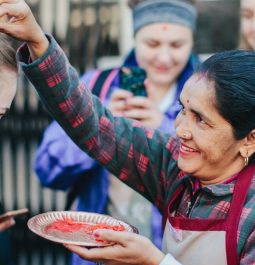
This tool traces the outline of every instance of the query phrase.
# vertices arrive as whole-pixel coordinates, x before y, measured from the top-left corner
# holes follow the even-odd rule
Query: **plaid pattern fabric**
[[[157,205],[162,213],[176,188],[183,182],[186,188],[176,212],[180,216],[189,216],[189,218],[226,218],[232,196],[235,180],[227,184],[222,184],[201,188],[194,193],[192,189],[194,179],[178,169],[176,162],[178,155],[178,141],[157,130],[153,130],[142,127],[139,122],[113,117],[109,111],[103,107],[99,100],[95,97],[79,82],[79,78],[75,70],[71,67],[64,54],[53,38],[48,36],[51,45],[45,55],[30,64],[28,49],[24,44],[18,51],[18,58],[26,75],[36,88],[42,100],[52,115],[61,125],[75,142],[85,151],[110,170],[115,175],[148,199]],[[255,264],[255,178],[253,178],[245,205],[240,219],[238,235],[238,252],[241,257],[241,265]],[[194,202],[190,209],[190,202]]]

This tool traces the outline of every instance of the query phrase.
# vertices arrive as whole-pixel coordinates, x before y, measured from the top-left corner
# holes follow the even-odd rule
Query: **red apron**
[[[203,219],[197,218],[193,219],[189,218],[177,217],[170,213],[173,205],[175,205],[178,199],[183,192],[184,186],[179,187],[172,197],[168,205],[165,215],[165,225],[162,250],[165,254],[169,253],[175,257],[177,261],[184,265],[238,265],[240,261],[237,252],[237,234],[239,221],[249,188],[254,172],[254,166],[250,166],[239,173],[236,182],[227,218],[225,219]]]

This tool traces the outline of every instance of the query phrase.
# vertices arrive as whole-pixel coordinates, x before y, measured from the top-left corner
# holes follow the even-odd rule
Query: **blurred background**
[[[48,189],[42,189],[33,171],[33,156],[44,130],[50,121],[50,118],[39,102],[33,89],[26,79],[21,75],[19,79],[18,92],[8,117],[1,120],[0,127],[0,200],[3,204],[4,210],[11,210],[26,207],[30,209],[30,215],[26,218],[16,218],[17,225],[10,230],[13,251],[14,265],[64,265],[69,264],[69,253],[61,246],[42,239],[31,233],[26,226],[28,218],[42,212],[54,210],[63,210],[66,202],[66,195],[61,192],[54,192]],[[132,36],[131,13],[126,4],[126,0],[27,0],[35,15],[45,31],[53,34],[68,56],[71,62],[79,73],[83,73],[89,69],[97,67],[116,67],[132,46]],[[195,35],[195,45],[194,49],[202,58],[218,51],[237,48],[239,33],[239,0],[197,0],[196,4],[199,10],[198,29]]]

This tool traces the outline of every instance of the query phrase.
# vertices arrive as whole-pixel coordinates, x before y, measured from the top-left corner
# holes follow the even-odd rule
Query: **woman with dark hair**
[[[119,117],[114,117],[89,90],[80,83],[76,72],[70,65],[63,52],[52,37],[44,35],[24,1],[20,0],[0,0],[0,16],[7,13],[11,17],[10,22],[0,26],[0,30],[27,42],[20,49],[18,55],[22,69],[34,85],[47,108],[75,142],[86,152],[107,168],[120,179],[155,204],[164,215],[164,235],[162,252],[158,249],[147,238],[132,233],[101,230],[94,231],[96,239],[112,241],[114,245],[102,248],[85,248],[71,245],[65,246],[85,259],[106,264],[120,264],[163,265],[176,264],[192,265],[239,264],[246,265],[253,264],[255,259],[255,227],[254,223],[255,213],[255,166],[253,158],[255,153],[255,78],[251,75],[255,70],[255,53],[246,51],[230,51],[216,54],[203,63],[196,73],[187,81],[180,95],[181,110],[176,120],[176,138],[156,130],[145,128],[139,122]]]

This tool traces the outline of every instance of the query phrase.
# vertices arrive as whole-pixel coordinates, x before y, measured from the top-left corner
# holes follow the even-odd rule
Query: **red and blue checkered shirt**
[[[152,202],[163,212],[173,193],[180,184],[184,182],[185,190],[179,205],[176,210],[176,215],[192,218],[226,218],[231,200],[236,179],[234,177],[230,182],[199,188],[194,192],[193,188],[195,179],[179,170],[176,163],[178,156],[178,141],[167,134],[154,130],[142,127],[140,123],[136,121],[113,117],[109,110],[105,108],[95,96],[79,82],[79,77],[77,73],[68,61],[63,52],[52,37],[48,36],[50,43],[50,47],[42,57],[31,63],[27,46],[23,45],[18,52],[18,57],[23,71],[36,88],[42,100],[51,114],[60,124],[74,141],[82,149],[104,166],[128,185]],[[255,264],[255,178],[253,177],[239,223],[237,249],[242,265]],[[191,200],[193,202],[192,209],[188,212]]]

